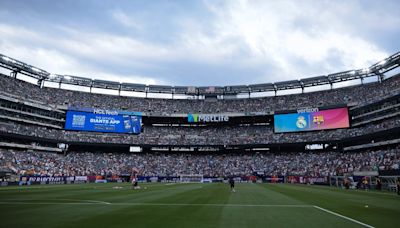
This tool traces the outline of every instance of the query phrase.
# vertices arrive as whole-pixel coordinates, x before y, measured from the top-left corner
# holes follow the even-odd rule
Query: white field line
[[[85,202],[89,203],[102,204],[107,204],[107,205],[111,204],[111,203],[103,201],[90,200],[86,200],[70,199],[58,199],[61,200],[71,201],[78,202]]]
[[[103,201],[99,201],[89,200],[83,200],[86,202],[92,203],[90,202],[94,203],[105,204],[110,205],[111,203]]]
[[[131,205],[136,206],[134,205],[141,206],[202,206],[221,207],[302,207],[300,208],[309,207],[313,207],[313,205],[285,205],[265,204],[196,204],[176,203],[112,203],[112,205]]]
[[[223,207],[284,207],[291,208],[289,207],[298,208],[312,208],[314,205],[286,205],[264,204],[196,204],[174,203],[112,203],[103,201],[81,200],[72,200],[75,201],[80,201],[78,202],[35,202],[13,201],[0,201],[0,204],[19,204],[36,205],[34,204],[43,205],[47,204],[54,205],[58,204],[65,205],[89,205],[93,204],[94,205],[103,204],[115,206],[200,206]]]
[[[376,228],[372,226],[361,222],[359,221],[348,217],[334,212],[318,206],[312,206],[315,208],[328,213],[339,217],[350,221],[358,224],[365,227],[372,228]]]
[[[14,200],[9,200],[0,202],[0,204],[48,204],[46,203],[55,204],[107,204],[107,205],[111,204],[111,203],[103,201],[91,200],[71,199],[47,199],[44,201],[37,201],[33,199],[28,199],[30,200],[24,199],[12,199]],[[63,201],[72,201],[70,202],[61,202]],[[53,202],[55,201],[62,201],[60,202]]]
[[[105,184],[98,183],[100,184],[66,184],[48,185],[44,185],[16,186],[10,187],[12,186],[1,187],[0,185],[0,191],[19,190],[31,190],[35,189],[35,190],[39,189],[58,188],[64,187],[69,188],[69,187],[79,189],[86,189],[107,190],[111,187],[119,187]],[[158,187],[164,187],[164,185],[179,185],[184,183],[171,183],[170,184],[166,183],[167,184],[159,183],[145,183],[147,184],[140,183],[141,185],[146,187],[151,186],[151,188]],[[125,184],[127,185],[122,185],[122,189],[131,189],[132,184]],[[203,184],[201,183],[185,183],[186,184]]]
[[[105,205],[109,205],[109,203],[104,203],[86,202],[63,202],[65,203],[59,202],[0,202],[0,205],[97,205],[101,204]]]

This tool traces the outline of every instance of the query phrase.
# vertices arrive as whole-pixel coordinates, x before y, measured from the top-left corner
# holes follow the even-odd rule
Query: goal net
[[[202,183],[203,181],[203,175],[199,174],[181,174],[179,175],[180,179],[180,182],[183,183]]]

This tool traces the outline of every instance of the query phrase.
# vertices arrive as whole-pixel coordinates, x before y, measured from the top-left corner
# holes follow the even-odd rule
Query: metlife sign
[[[188,122],[191,123],[197,123],[216,122],[227,122],[229,121],[229,117],[225,115],[213,114],[206,114],[202,115],[198,114],[188,114]]]

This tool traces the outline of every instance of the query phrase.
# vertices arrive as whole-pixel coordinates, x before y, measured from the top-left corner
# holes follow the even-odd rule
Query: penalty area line
[[[314,205],[313,207],[317,209],[325,212],[336,216],[350,221],[356,223],[365,227],[371,228],[375,228],[375,227],[361,222],[357,220],[351,218],[340,214],[326,209],[321,207],[317,206]]]

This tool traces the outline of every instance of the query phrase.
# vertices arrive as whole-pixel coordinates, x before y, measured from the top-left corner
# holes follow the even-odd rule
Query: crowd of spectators
[[[229,112],[257,112],[271,110],[288,109],[306,106],[322,106],[350,102],[367,102],[382,99],[386,96],[400,93],[400,76],[395,76],[380,83],[371,84],[311,93],[252,99],[243,99],[216,101],[192,100],[149,99],[95,94],[51,88],[41,88],[35,85],[0,74],[0,94],[6,92],[8,97],[22,97],[24,101],[41,102],[44,106],[67,105],[89,107],[100,107],[108,109],[128,109],[132,111],[140,111],[153,113],[160,112],[169,114],[178,113],[200,112],[204,113]],[[0,132],[13,135],[21,135],[67,142],[109,143],[141,145],[232,145],[310,142],[340,140],[389,129],[400,126],[400,117],[395,115],[393,117],[352,128],[298,133],[274,133],[271,126],[254,125],[246,126],[209,126],[205,127],[145,126],[143,131],[140,135],[108,133],[67,131],[35,124],[31,121],[17,122],[8,117],[0,121]]]
[[[41,88],[35,85],[0,74],[0,89],[1,93],[39,102],[46,105],[54,106],[58,105],[67,106],[83,107],[87,108],[92,107],[108,109],[138,111],[142,112],[148,115],[168,115],[176,113],[223,113],[227,112],[236,113],[248,113],[261,112],[263,113],[271,111],[296,109],[300,107],[317,107],[351,103],[359,105],[365,104],[380,100],[400,93],[400,76],[395,76],[386,80],[381,83],[373,83],[322,91],[301,94],[277,96],[258,98],[252,98],[217,100],[185,99],[166,99],[144,98],[110,95],[73,91],[69,90],[45,87]]]
[[[113,133],[87,132],[68,131],[48,128],[36,125],[22,124],[10,121],[0,121],[0,132],[13,135],[22,135],[45,139],[55,140],[61,142],[113,143],[118,144],[145,145],[233,145],[256,144],[290,143],[305,142],[312,142],[340,140],[387,130],[400,127],[400,115],[377,123],[370,123],[360,127],[340,129],[291,133],[274,133],[272,127],[262,125],[240,126],[199,127],[195,127],[147,126],[140,135]]]
[[[130,174],[132,167],[139,168],[143,176],[178,176],[182,174],[200,174],[211,177],[223,177],[231,175],[250,175],[261,172],[267,175],[296,175],[320,177],[342,175],[350,175],[355,171],[371,171],[399,169],[400,161],[400,146],[377,150],[369,150],[361,152],[323,152],[275,153],[271,152],[265,153],[245,153],[211,154],[165,153],[113,153],[71,152],[66,155],[45,152],[0,150],[0,167],[11,170],[17,174],[24,175],[64,176],[87,175],[102,175],[106,176]]]
[[[400,161],[400,147],[392,149],[359,152],[355,153],[331,152],[286,153],[216,154],[148,153],[131,154],[121,153],[82,153],[72,152],[65,155],[31,151],[0,150],[0,167],[10,169],[20,175],[30,174],[35,175],[67,176],[82,175],[120,175],[128,172],[134,166],[143,171],[143,175],[175,176],[181,174],[201,174],[208,176],[220,177],[230,175],[249,175],[255,172],[263,172],[268,175],[291,175],[324,176],[350,174],[355,171],[399,169]],[[121,110],[139,111],[149,115],[170,115],[176,113],[249,113],[296,109],[300,107],[316,107],[343,104],[363,105],[381,100],[386,97],[398,95],[400,91],[400,77],[396,76],[381,82],[323,91],[302,94],[245,99],[219,100],[180,100],[128,97],[98,94],[51,88],[44,88],[0,74],[0,95],[17,98],[52,107],[60,106],[91,107]],[[11,135],[20,135],[52,140],[59,142],[114,143],[114,144],[175,146],[184,145],[230,145],[286,143],[332,141],[345,139],[395,128],[400,126],[400,118],[398,115],[381,121],[347,129],[341,129],[296,133],[274,133],[272,127],[259,125],[243,126],[216,126],[198,127],[146,126],[142,134],[137,135],[127,134],[84,132],[67,131],[8,120],[0,120],[0,132]]]

